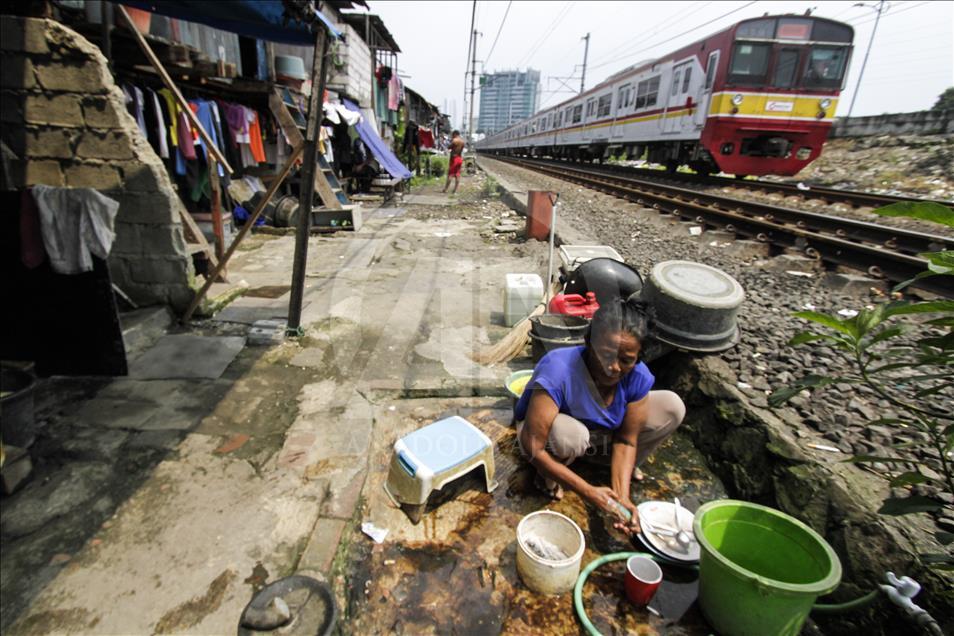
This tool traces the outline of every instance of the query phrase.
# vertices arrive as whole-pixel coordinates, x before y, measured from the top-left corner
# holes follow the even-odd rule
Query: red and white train
[[[852,51],[853,30],[850,25],[812,16],[769,15],[743,21],[663,57],[627,68],[582,94],[483,139],[476,145],[479,152],[592,160],[620,154],[666,165],[671,171],[684,164],[703,174],[720,171],[737,175],[793,175],[819,156],[832,123]]]

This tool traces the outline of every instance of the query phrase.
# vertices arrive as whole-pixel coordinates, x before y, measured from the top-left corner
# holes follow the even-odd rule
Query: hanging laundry
[[[396,111],[399,105],[400,87],[400,81],[395,73],[388,83],[388,109],[392,111]]]
[[[131,85],[124,85],[123,89],[127,110],[136,121],[137,125],[144,137],[149,137],[144,115],[144,96],[142,90],[135,86]]]
[[[21,194],[21,200],[19,224],[21,261],[26,268],[34,269],[43,263],[46,257],[45,249],[43,243],[39,212],[33,196],[29,190],[23,190]]]
[[[114,225],[119,203],[90,188],[63,188],[40,185],[35,185],[31,189],[39,214],[43,243],[52,268],[56,273],[71,274],[93,271],[92,255],[106,260],[115,238]]]
[[[152,105],[152,109],[154,116],[154,130],[156,131],[157,143],[157,152],[161,158],[166,159],[170,156],[169,152],[166,126],[162,108],[157,95],[153,90],[148,90],[149,101]]]
[[[259,120],[258,113],[252,109],[248,109],[248,113],[249,143],[252,155],[257,163],[264,163],[266,160],[262,139],[262,133]]]
[[[419,145],[424,148],[434,148],[435,142],[432,130],[430,128],[420,127],[418,132],[419,138]]]

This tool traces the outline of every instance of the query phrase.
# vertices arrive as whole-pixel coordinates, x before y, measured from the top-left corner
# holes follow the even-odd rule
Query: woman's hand
[[[635,505],[629,500],[618,500],[620,505],[629,511],[631,515],[630,521],[624,521],[621,517],[619,522],[614,523],[614,528],[619,529],[630,537],[640,531],[639,516]]]
[[[630,501],[622,501],[614,490],[608,487],[592,487],[587,496],[587,500],[600,509],[614,515],[618,520],[613,527],[629,535],[640,531],[638,519],[638,513],[634,504]],[[630,513],[631,518],[627,521],[620,508],[624,509]]]

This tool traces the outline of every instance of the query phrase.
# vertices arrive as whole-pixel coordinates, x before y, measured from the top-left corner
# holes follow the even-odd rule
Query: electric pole
[[[585,46],[581,77],[580,93],[582,94],[584,92],[586,71],[588,54],[588,48],[590,37],[590,33],[587,33],[587,35],[581,39],[585,40]]]
[[[474,101],[476,70],[476,42],[478,33],[475,28],[472,33],[472,41],[471,76],[470,97],[468,127],[468,134],[472,142],[474,137],[473,120]]]
[[[462,113],[461,128],[464,128],[465,121],[463,120],[464,114],[467,110],[467,79],[468,71],[467,66],[469,65],[471,57],[473,53],[473,39],[469,37],[469,42],[468,57],[465,64],[465,70],[464,85],[463,98]],[[477,1],[473,0],[472,9],[472,13],[470,29],[471,33],[475,28],[475,18]]]
[[[857,98],[866,64],[870,53],[880,17],[884,9],[885,0],[880,0],[876,8],[870,5],[863,3],[858,3],[853,6],[871,8],[876,10],[877,14],[869,42],[859,75],[859,76],[846,119],[851,117],[856,98]]]

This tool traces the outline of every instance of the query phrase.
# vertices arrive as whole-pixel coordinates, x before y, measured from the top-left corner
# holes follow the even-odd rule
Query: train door
[[[702,128],[705,124],[709,110],[716,71],[718,66],[719,56],[719,51],[714,51],[709,54],[706,70],[705,80],[700,88],[697,104],[694,114],[694,118],[693,122],[697,128]]]
[[[681,122],[685,112],[685,97],[682,90],[683,78],[686,73],[690,73],[690,67],[692,60],[674,67],[673,71],[672,80],[666,99],[666,104],[662,129],[663,133],[670,134],[681,132]]]
[[[623,123],[625,116],[632,104],[634,88],[632,84],[625,84],[618,89],[614,112],[614,120],[612,128],[612,138],[622,137],[624,133],[625,124]]]
[[[592,129],[592,124],[596,116],[596,97],[586,100],[583,121],[582,134],[582,138],[584,141],[588,140],[593,136]]]

